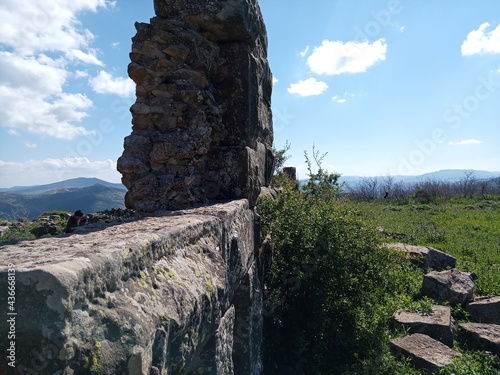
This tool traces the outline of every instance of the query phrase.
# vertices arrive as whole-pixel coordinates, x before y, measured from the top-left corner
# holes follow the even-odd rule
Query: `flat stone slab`
[[[409,329],[409,333],[418,333],[425,334],[441,342],[450,347],[454,346],[453,345],[454,334],[456,329],[454,320],[451,315],[451,308],[447,306],[432,306],[432,313],[427,314],[420,312],[414,312],[406,310],[399,310],[393,315],[393,319],[396,326],[404,327],[405,329]]]
[[[471,316],[474,321],[479,323],[500,324],[500,296],[490,296],[488,297],[478,297],[473,300],[469,303],[467,307],[467,311]]]
[[[456,258],[448,254],[434,248],[425,246],[418,246],[401,243],[395,243],[385,245],[389,248],[408,254],[412,262],[418,266],[426,269],[441,270],[449,268],[454,268],[456,265]]]
[[[472,273],[459,271],[458,269],[451,269],[453,270],[441,271],[433,271],[424,276],[422,291],[422,293],[434,299],[440,303],[448,302],[451,306],[460,305],[464,305],[472,299],[475,289],[475,285],[473,279],[474,275]]]
[[[500,355],[500,325],[493,324],[473,323],[463,323],[459,325],[460,331],[460,337],[472,348],[480,350],[490,351],[493,353]]]
[[[417,333],[406,337],[390,340],[389,344],[391,352],[396,358],[405,357],[411,357],[416,368],[421,369],[426,369],[434,374],[452,363],[452,358],[460,354],[442,343],[426,335]]]

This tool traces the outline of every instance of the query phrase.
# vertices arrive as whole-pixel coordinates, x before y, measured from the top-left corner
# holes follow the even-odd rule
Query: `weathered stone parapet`
[[[136,24],[137,34],[133,39],[129,74],[136,84],[137,102],[131,107],[133,127],[132,134],[125,139],[123,155],[118,159],[118,169],[123,175],[122,181],[128,189],[126,205],[146,214],[161,210],[173,210],[217,200],[247,198],[253,208],[261,187],[269,184],[273,169],[271,97],[272,77],[267,60],[267,36],[257,0],[215,0],[211,1],[155,0],[156,17],[152,18],[150,24]]]
[[[255,256],[258,243],[254,229],[254,214],[245,199],[125,223],[82,227],[74,234],[4,245],[0,249],[0,289],[7,291],[7,264],[15,265],[16,311],[15,341],[17,370],[27,374],[119,374],[123,375],[178,374],[259,374],[261,370],[259,355],[262,333],[262,293]],[[0,373],[12,373],[5,360],[0,362]],[[0,293],[0,306],[7,306],[7,293]],[[6,319],[1,319],[0,332],[7,332]],[[2,334],[0,341],[3,348],[7,343],[7,336]]]

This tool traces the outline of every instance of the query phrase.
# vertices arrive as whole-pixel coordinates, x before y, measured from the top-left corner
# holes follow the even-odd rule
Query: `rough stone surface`
[[[470,302],[467,307],[467,311],[471,316],[474,321],[481,323],[485,323],[496,324],[500,325],[500,296],[492,296],[488,297],[479,297]]]
[[[451,364],[453,357],[459,354],[440,342],[426,335],[416,333],[415,334],[391,340],[389,345],[392,353],[397,359],[403,356],[412,358],[417,369],[426,369],[434,373]]]
[[[432,306],[432,313],[428,314],[417,312],[413,312],[406,310],[400,310],[395,313],[393,317],[396,326],[399,326],[409,330],[410,333],[418,333],[425,334],[441,342],[450,347],[453,345],[454,334],[456,330],[456,325],[451,315],[451,311],[450,307],[444,306]]]
[[[297,179],[297,172],[295,167],[284,167],[283,169],[283,173],[289,177],[292,181],[296,181]]]
[[[10,230],[9,226],[3,225],[1,226],[0,227],[0,237],[1,237]]]
[[[467,345],[471,348],[488,351],[500,355],[500,325],[476,323],[463,323],[459,325],[461,338],[466,341]]]
[[[438,272],[439,271],[433,271],[424,276],[422,293],[436,300],[441,303],[445,302],[449,302],[451,306],[458,305],[464,305],[472,299],[475,288],[475,285],[473,280],[474,274],[467,272],[463,272],[456,269],[451,270]]]
[[[128,190],[125,201],[127,207],[143,213],[180,209],[216,200],[247,198],[253,208],[262,185],[267,186],[271,178],[274,160],[272,149],[273,138],[271,108],[272,77],[267,60],[267,35],[257,0],[214,0],[205,2],[181,0],[154,0],[156,16],[148,23],[136,24],[137,33],[133,40],[129,75],[137,85],[136,102],[131,108],[133,119],[132,134],[125,139],[123,155],[118,159],[117,168],[122,174],[122,181]]]
[[[16,370],[26,374],[113,374],[128,375],[173,374],[261,374],[261,365],[259,355],[262,333],[262,293],[256,256],[260,241],[254,230],[255,214],[249,209],[247,199],[116,224],[99,223],[79,228],[74,234],[8,244],[0,248],[0,289],[7,291],[8,265],[15,269],[15,330]],[[0,363],[0,374],[10,373],[5,358]],[[0,319],[0,332],[8,332],[7,319]],[[7,307],[7,293],[0,293],[0,305]],[[0,347],[7,348],[7,334],[1,334]]]
[[[401,243],[394,243],[392,244],[387,244],[387,247],[406,253],[410,258],[413,263],[423,268],[437,270],[439,271],[448,268],[454,268],[456,264],[456,258],[439,250],[425,246],[417,246]]]

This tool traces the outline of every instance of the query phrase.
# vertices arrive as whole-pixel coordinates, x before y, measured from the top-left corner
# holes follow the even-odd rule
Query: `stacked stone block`
[[[129,75],[137,85],[135,103],[131,108],[133,119],[132,134],[125,139],[123,155],[118,159],[118,169],[123,175],[122,181],[127,188],[126,206],[143,213],[180,209],[216,200],[247,198],[253,207],[261,188],[269,184],[273,168],[271,99],[272,77],[267,60],[267,36],[257,0],[217,1],[157,0],[155,4],[156,15],[149,24],[141,23],[136,24],[137,33],[133,40]]]

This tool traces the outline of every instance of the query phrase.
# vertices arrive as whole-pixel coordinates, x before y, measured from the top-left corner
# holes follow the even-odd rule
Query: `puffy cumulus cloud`
[[[97,76],[89,80],[89,82],[94,91],[101,94],[114,94],[119,96],[126,97],[132,95],[135,91],[136,84],[130,79],[122,77],[114,77],[110,74],[102,70],[101,70]]]
[[[384,39],[380,39],[372,43],[366,42],[345,42],[324,40],[321,46],[315,47],[311,55],[308,57],[307,62],[312,72],[317,74],[336,75],[344,73],[357,73],[364,72],[378,61],[382,61],[386,59],[387,45]]]
[[[470,32],[467,36],[466,40],[462,43],[461,47],[461,51],[462,55],[469,55],[485,53],[500,54],[500,24],[495,29],[488,31],[486,30],[490,27],[490,23],[484,23],[479,26],[479,28]]]
[[[274,75],[272,81],[273,86],[279,82],[279,81]]]
[[[296,94],[303,97],[307,96],[320,95],[328,89],[328,85],[324,82],[318,81],[314,78],[310,78],[306,80],[302,80],[297,83],[291,84],[289,88],[288,87],[288,92],[292,94]]]
[[[3,187],[19,186],[50,183],[72,178],[83,177],[97,177],[107,181],[116,182],[120,181],[120,175],[116,170],[116,162],[110,159],[99,161],[91,161],[86,158],[69,158],[57,159],[50,158],[42,160],[30,160],[22,162],[9,162],[0,160],[0,178]]]
[[[26,58],[10,52],[0,52],[0,100],[3,104],[0,108],[0,126],[10,129],[12,135],[22,131],[64,139],[71,139],[77,136],[89,133],[85,128],[73,125],[87,116],[85,110],[92,106],[92,101],[81,93],[72,94],[63,92],[63,86],[69,74],[65,69],[61,68],[59,62],[42,55],[38,58],[34,57]]]
[[[51,59],[44,55],[36,57],[25,58],[10,52],[6,52],[0,51],[0,87],[3,89],[8,88],[31,91],[35,93],[45,93],[52,94],[62,91],[62,86],[65,82],[69,73],[64,68],[60,66],[58,61]]]
[[[95,12],[100,8],[111,8],[116,3],[105,0],[42,1],[38,0],[2,0],[0,11],[0,59],[0,126],[8,128],[10,134],[18,134],[22,132],[28,132],[65,139],[88,133],[83,127],[73,124],[86,116],[86,110],[92,106],[91,100],[81,93],[71,93],[63,92],[68,78],[74,75],[69,68],[72,64],[104,66],[97,56],[97,51],[90,47],[95,37],[89,30],[84,28],[78,18],[81,13],[88,11]]]
[[[448,143],[451,145],[460,145],[458,146],[466,145],[481,144],[484,142],[474,139],[466,139],[459,141],[455,142],[451,141]]]
[[[88,29],[83,29],[81,24],[77,17],[79,13],[86,11],[96,12],[100,8],[109,8],[114,6],[114,2],[103,0],[82,0],[62,1],[50,0],[46,1],[32,0],[25,0],[21,2],[16,0],[3,0],[0,10],[0,43],[8,46],[23,55],[32,55],[44,51],[52,51],[65,53],[69,51],[87,49],[94,37]]]

